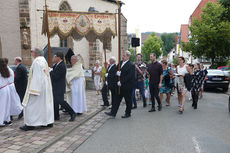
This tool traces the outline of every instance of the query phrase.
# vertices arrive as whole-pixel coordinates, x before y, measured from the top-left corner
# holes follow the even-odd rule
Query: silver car
[[[224,92],[227,92],[229,87],[229,76],[225,74],[222,70],[214,69],[209,69],[208,71],[207,78],[205,80],[204,85],[204,89],[213,88],[222,88]]]

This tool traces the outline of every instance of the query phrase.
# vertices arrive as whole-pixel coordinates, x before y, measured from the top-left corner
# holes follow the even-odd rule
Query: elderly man
[[[71,60],[72,68],[68,69],[67,72],[66,78],[67,82],[67,101],[72,104],[71,105],[74,111],[79,115],[83,114],[82,113],[87,111],[86,103],[85,90],[85,81],[84,74],[83,70],[82,65],[79,60],[77,56],[73,55],[71,58]]]
[[[112,98],[112,107],[114,107],[119,101],[118,89],[117,84],[117,78],[116,71],[117,73],[116,59],[115,57],[111,57],[109,60],[109,64],[110,64],[108,68],[108,73],[105,74],[105,77],[107,77],[107,81],[106,84],[108,85],[110,92],[111,90]],[[107,113],[107,115],[115,117],[116,115],[113,108],[112,110],[111,108],[111,112],[105,112],[106,115]]]
[[[56,52],[53,58],[53,62],[56,63],[53,67],[53,69],[50,73],[52,84],[53,89],[54,105],[54,114],[55,120],[59,120],[60,119],[59,110],[59,105],[60,105],[69,113],[71,118],[70,119],[69,121],[71,122],[75,120],[76,116],[75,112],[74,111],[64,99],[64,95],[66,90],[66,66],[64,62],[64,54],[60,52]]]
[[[45,126],[52,127],[54,122],[54,114],[53,97],[51,81],[49,71],[48,65],[45,59],[42,55],[43,55],[43,51],[40,49],[36,48],[32,50],[32,56],[35,58],[30,69],[27,88],[23,102],[24,110],[24,121],[25,125],[21,127],[20,128],[20,129],[25,131],[32,130],[37,126]]]
[[[115,103],[114,102],[114,106],[112,106],[112,114],[107,114],[107,115],[115,117],[119,108],[121,102],[124,97],[126,104],[126,108],[125,115],[121,117],[124,118],[128,118],[131,116],[132,102],[132,92],[134,84],[135,78],[135,68],[134,64],[130,61],[131,54],[129,51],[125,51],[123,55],[123,61],[121,61],[121,71],[117,71],[117,76],[121,77],[120,78],[120,81],[117,82],[117,84],[120,88],[119,101]]]
[[[22,102],[26,91],[27,83],[28,80],[27,71],[26,67],[22,64],[22,58],[20,57],[15,57],[14,65],[15,64],[17,66],[14,73],[15,78],[14,78],[16,90],[20,98],[21,102]],[[22,118],[23,114],[23,112],[19,115],[18,119]]]

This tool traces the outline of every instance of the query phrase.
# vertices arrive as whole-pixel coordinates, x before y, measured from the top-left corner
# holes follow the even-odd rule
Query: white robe
[[[8,78],[3,78],[0,73],[0,125],[3,125],[4,120],[5,121],[9,122],[10,120],[10,116],[13,115],[19,115],[21,112],[23,108],[21,104],[19,96],[16,91],[14,83],[14,72],[9,68],[10,73],[10,77]]]
[[[77,113],[82,113],[87,111],[86,103],[85,90],[85,81],[84,77],[79,77],[81,78],[77,78],[73,80],[72,79],[71,90],[71,97],[72,101],[71,103],[72,107],[76,114]]]
[[[87,111],[86,103],[85,88],[85,81],[84,74],[82,66],[83,65],[79,62],[78,62],[71,68],[67,70],[66,79],[67,85],[66,83],[67,90],[66,88],[67,94],[67,100],[69,104],[71,104],[72,107],[76,114],[77,113],[82,113]]]
[[[29,75],[27,88],[25,96],[23,101],[24,111],[24,123],[28,126],[42,126],[42,125],[46,126],[46,125],[54,123],[54,114],[53,97],[51,81],[49,71],[48,65],[44,57],[40,56],[33,61],[30,71]]]

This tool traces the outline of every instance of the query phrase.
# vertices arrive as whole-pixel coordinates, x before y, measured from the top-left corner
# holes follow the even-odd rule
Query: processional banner
[[[116,18],[116,14],[108,13],[99,13],[77,12],[73,12],[53,11],[48,11],[48,20],[50,35],[51,37],[57,34],[58,34],[60,38],[65,39],[70,36],[71,36],[76,40],[80,40],[84,37],[89,41],[96,41],[94,40],[99,39],[103,42],[108,41],[108,38],[110,41],[113,36],[113,38],[117,35]],[[46,22],[45,17],[44,15],[43,22],[43,26],[42,33],[46,35]]]

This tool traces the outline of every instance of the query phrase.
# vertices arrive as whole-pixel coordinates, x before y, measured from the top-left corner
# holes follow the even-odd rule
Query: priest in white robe
[[[30,69],[28,80],[28,82],[26,92],[23,100],[24,112],[24,121],[25,125],[21,127],[20,128],[20,129],[25,131],[32,130],[37,126],[43,126],[52,127],[54,122],[54,114],[53,97],[52,88],[48,65],[44,57],[42,56],[43,52],[41,49],[35,48],[32,52],[32,56],[35,58]]]
[[[79,115],[87,111],[86,103],[85,90],[85,81],[84,74],[83,70],[82,65],[79,60],[77,56],[73,55],[71,58],[71,60],[72,68],[68,69],[67,72],[66,78],[67,82],[67,99],[68,103],[70,103],[75,113],[79,114]]]
[[[7,65],[4,60],[5,59],[0,58],[0,99],[0,126],[3,126],[10,123],[11,122],[10,117],[12,115],[19,115],[22,111],[23,108],[20,102],[20,100],[19,96],[16,91],[14,83],[14,73],[11,69],[7,67]]]

